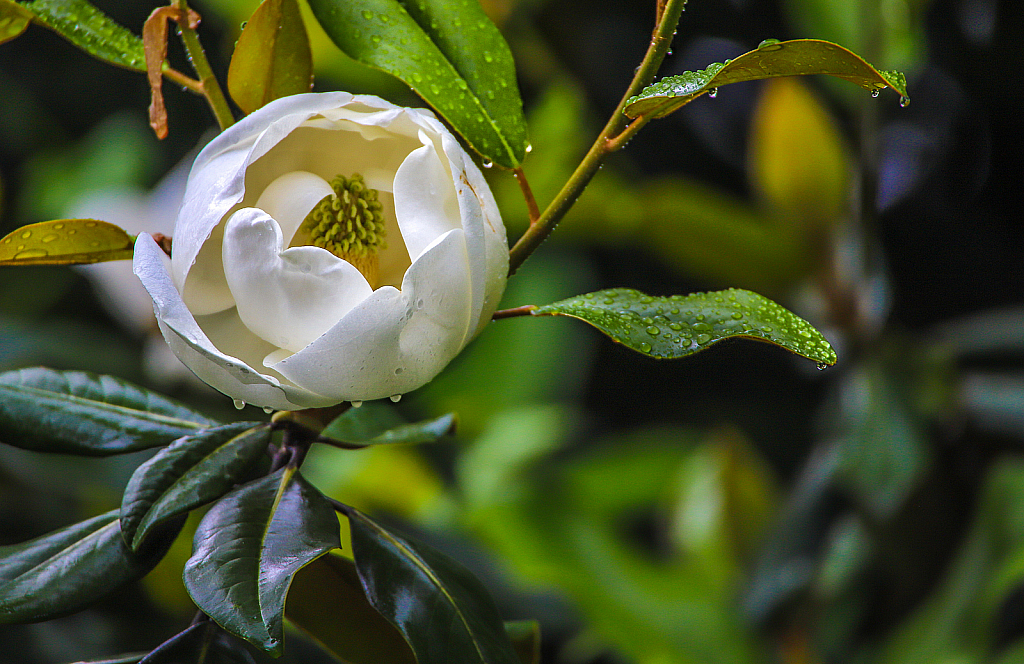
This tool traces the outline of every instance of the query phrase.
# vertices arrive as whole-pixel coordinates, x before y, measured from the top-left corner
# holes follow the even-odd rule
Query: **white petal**
[[[160,328],[172,350],[200,379],[228,396],[256,405],[280,409],[291,409],[326,406],[338,402],[282,382],[276,378],[257,372],[248,364],[219,350],[209,338],[186,307],[171,279],[169,260],[148,234],[138,235],[135,246],[134,269],[153,299],[155,311]]]
[[[394,179],[396,216],[411,260],[415,262],[420,254],[440,236],[462,225],[459,213],[459,205],[451,177],[441,160],[433,144],[429,141],[425,144],[411,152],[398,169]]]
[[[307,171],[291,171],[282,175],[270,183],[261,193],[254,206],[263,210],[277,221],[284,238],[289,241],[310,212],[322,199],[335,193],[327,180]]]
[[[390,286],[380,288],[351,311],[326,333],[306,348],[271,367],[289,380],[309,390],[339,400],[370,400],[408,392],[421,386],[436,376],[461,349],[469,326],[472,296],[464,238],[462,229],[456,229],[437,239],[408,270],[400,292]]]
[[[284,250],[284,241],[280,228],[274,219],[258,208],[243,208],[231,216],[226,225],[223,247],[223,264],[228,283],[235,300],[239,317],[252,332],[274,345],[293,351],[299,351],[332,327],[338,320],[371,294],[372,290],[363,275],[351,264],[318,247],[304,246]]]

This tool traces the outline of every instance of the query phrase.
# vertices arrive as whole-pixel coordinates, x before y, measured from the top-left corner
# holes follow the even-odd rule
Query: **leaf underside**
[[[611,289],[578,296],[537,308],[532,315],[561,315],[573,317],[589,323],[614,340],[631,349],[657,359],[675,359],[691,355],[725,339],[736,337],[768,342],[815,361],[821,365],[833,365],[837,360],[835,352],[825,338],[807,322],[781,306],[762,296],[749,291],[735,289],[682,296],[654,297],[629,289]]]
[[[527,138],[526,125],[511,51],[497,28],[484,13],[478,0],[418,0],[414,2],[395,0],[308,0],[314,15],[337,46],[353,59],[391,74],[408,85],[438,112],[482,157],[507,168],[517,168],[526,154]]]
[[[368,446],[386,444],[418,444],[431,443],[453,433],[456,425],[456,416],[452,412],[437,418],[414,423],[406,423],[388,404],[377,402],[368,402],[357,408],[351,408],[336,418],[321,432],[321,436],[341,443],[356,446]]]
[[[97,456],[125,453],[165,445],[180,437],[217,423],[163,396],[114,377],[71,371],[56,371],[39,367],[0,373],[0,442],[32,451]]]
[[[902,105],[909,103],[904,74],[899,72],[878,70],[854,53],[839,45],[822,40],[801,39],[788,41],[766,40],[756,49],[724,63],[713,63],[703,70],[686,72],[668,77],[646,88],[628,101],[624,109],[625,114],[632,118],[642,115],[661,118],[677,110],[699,96],[716,90],[723,85],[775,77],[818,74],[826,74],[847,80],[873,92],[889,87],[900,93]]]

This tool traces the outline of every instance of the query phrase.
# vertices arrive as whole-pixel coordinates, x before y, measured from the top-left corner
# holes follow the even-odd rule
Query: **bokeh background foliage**
[[[559,230],[511,281],[504,305],[543,304],[601,288],[626,287],[657,295],[733,287],[754,290],[780,301],[824,331],[839,352],[839,364],[825,371],[771,346],[728,341],[680,362],[648,361],[565,318],[512,319],[493,324],[439,379],[395,406],[410,421],[458,412],[456,439],[424,447],[380,446],[357,452],[317,448],[302,470],[323,492],[418,536],[470,566],[496,595],[505,619],[539,618],[545,662],[731,663],[756,662],[1024,662],[1024,464],[1024,238],[1021,231],[1024,162],[1014,144],[1022,132],[1024,88],[1010,72],[1024,42],[1022,7],[1012,0],[691,0],[662,74],[696,70],[753,49],[764,39],[819,38],[843,44],[875,65],[907,72],[913,104],[902,109],[888,90],[878,98],[840,81],[803,77],[729,86],[646,128],[602,170]],[[212,123],[202,100],[167,89],[171,135],[158,143],[146,125],[147,87],[143,76],[89,59],[47,30],[36,28],[0,48],[0,231],[101,205],[154,230],[173,219],[173,190],[163,176],[202,141]],[[481,4],[510,42],[526,102],[531,150],[522,163],[542,204],[554,195],[621,94],[650,37],[655,2],[484,0]],[[221,421],[263,419],[258,409],[239,413],[174,367],[142,314],[104,308],[122,277],[56,268],[0,270],[0,370],[35,365],[109,373],[172,394]],[[180,579],[197,520],[191,520],[163,563],[136,585],[65,619],[0,629],[4,661],[47,664],[147,648],[179,630],[193,611]],[[126,479],[148,453],[98,460],[31,454],[0,446],[0,545],[23,540],[117,507]],[[372,92],[409,105],[417,98],[396,80],[345,58],[310,19],[317,88]],[[233,43],[257,3],[247,0],[195,0],[210,57],[223,78]],[[513,238],[525,227],[526,209],[510,173],[488,171]],[[94,4],[137,33],[153,6],[149,2],[98,0]],[[317,647],[289,631],[286,661],[327,661]]]

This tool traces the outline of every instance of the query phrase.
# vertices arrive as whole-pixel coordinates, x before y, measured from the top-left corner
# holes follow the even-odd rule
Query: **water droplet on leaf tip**
[[[822,371],[826,369],[829,365],[823,362],[819,362],[816,364],[816,368],[820,371]]]
[[[901,96],[899,103],[902,108],[906,108],[910,104],[910,100],[909,97],[903,96]]]
[[[715,88],[711,88],[708,92],[708,96],[711,98],[716,98],[718,94],[718,89],[717,87]]]
[[[246,406],[246,404],[243,400],[239,399],[234,399],[233,404],[236,409],[241,410]]]

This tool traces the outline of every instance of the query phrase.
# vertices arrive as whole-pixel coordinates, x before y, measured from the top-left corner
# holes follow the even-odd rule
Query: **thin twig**
[[[616,109],[584,158],[553,201],[547,207],[536,222],[531,225],[510,250],[510,264],[509,275],[513,274],[547,237],[571,208],[600,167],[605,158],[613,151],[622,147],[628,140],[646,121],[639,118],[630,125],[628,117],[623,113],[627,100],[637,94],[652,81],[668,51],[686,0],[666,0],[658,15],[658,21],[646,54]]]
[[[182,73],[170,67],[164,67],[161,72],[164,78],[187,89],[192,92],[199,95],[204,95],[203,87],[201,82]]]
[[[198,77],[204,95],[222,131],[234,124],[234,117],[226,98],[210,65],[195,29],[198,25],[198,20],[185,20],[178,22],[180,30],[180,35],[189,59]],[[186,0],[174,0],[181,16],[186,17],[198,16],[189,10]]]

